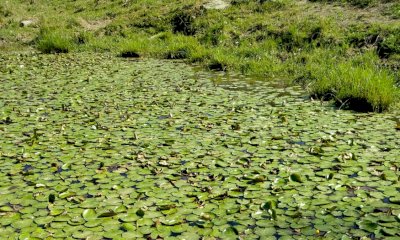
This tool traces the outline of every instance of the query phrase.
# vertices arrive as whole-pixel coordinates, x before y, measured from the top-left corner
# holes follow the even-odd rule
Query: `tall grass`
[[[37,41],[37,49],[42,52],[45,53],[67,53],[71,51],[74,46],[74,44],[72,38],[66,33],[60,30],[58,30],[43,28],[45,29],[41,29],[41,31]]]
[[[398,91],[395,86],[395,76],[387,70],[380,68],[372,63],[374,61],[363,60],[355,58],[351,60],[327,63],[314,66],[312,74],[315,79],[310,86],[311,93],[322,98],[330,98],[335,100],[338,105],[361,111],[375,111],[380,112],[389,109],[392,104],[396,102],[399,96]]]
[[[201,61],[208,57],[208,52],[203,45],[202,46],[195,37],[191,36],[187,36],[180,34],[165,33],[162,39],[159,39],[159,44],[158,55],[164,58],[169,59],[188,59],[193,62]]]
[[[122,57],[138,57],[143,54],[142,53],[146,52],[149,47],[149,42],[144,39],[143,40],[143,36],[137,35],[132,35],[127,39],[123,40],[119,45],[119,50],[121,58]]]

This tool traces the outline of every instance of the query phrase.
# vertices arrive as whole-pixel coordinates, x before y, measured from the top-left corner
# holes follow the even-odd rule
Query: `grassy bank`
[[[81,51],[111,51],[120,56],[133,57],[139,56],[172,59],[185,59],[189,62],[199,63],[212,70],[229,71],[239,71],[245,74],[262,76],[268,79],[283,79],[292,83],[301,84],[310,91],[311,95],[321,98],[334,100],[339,107],[367,111],[383,111],[389,109],[398,101],[399,90],[394,86],[399,84],[400,50],[400,5],[397,1],[357,0],[342,0],[328,1],[321,0],[305,1],[283,0],[267,1],[233,0],[227,9],[208,9],[206,1],[196,0],[180,1],[176,0],[167,2],[155,0],[132,1],[128,0],[118,1],[84,0],[68,1],[47,1],[43,0],[21,1],[1,2],[0,9],[0,49],[7,51],[32,47],[46,53]],[[31,24],[24,27],[21,21],[31,19]]]

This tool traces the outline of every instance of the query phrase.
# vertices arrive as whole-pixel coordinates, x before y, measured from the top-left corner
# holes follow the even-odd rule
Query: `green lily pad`
[[[60,214],[62,215],[55,216],[53,220],[53,222],[66,222],[70,220],[71,218],[72,217],[68,214]]]
[[[391,197],[389,200],[390,202],[396,204],[400,204],[400,197]]]
[[[108,231],[103,234],[103,235],[105,238],[116,239],[120,239],[122,236],[123,231],[121,230],[111,230],[113,231]]]
[[[59,198],[63,199],[71,197],[76,195],[76,194],[75,192],[65,191],[67,192],[63,192],[59,194]],[[53,199],[50,199],[51,194],[50,196],[49,194],[49,201]]]
[[[133,222],[139,219],[140,218],[137,214],[129,213],[128,214],[120,215],[119,219],[123,222]]]
[[[378,224],[370,221],[368,220],[363,220],[357,223],[360,228],[368,231],[371,232],[375,231],[378,227]]]
[[[257,228],[254,230],[257,235],[260,236],[266,237],[270,236],[274,236],[276,232],[275,228],[273,227],[268,227],[266,228]]]
[[[11,223],[11,226],[14,228],[18,229],[22,229],[30,227],[33,223],[33,220],[31,219],[21,219]]]
[[[122,225],[121,223],[121,228],[122,230],[127,232],[132,231],[132,232],[136,230],[136,226],[134,224],[130,223],[123,223]]]
[[[100,226],[103,222],[103,220],[101,219],[87,219],[89,220],[84,219],[88,222],[84,223],[84,225],[85,227],[90,228],[94,228]]]
[[[94,232],[89,231],[85,231],[81,232],[82,231],[78,231],[72,234],[74,235],[71,235],[75,238],[82,239],[86,239],[94,234],[92,233]]]
[[[398,234],[399,232],[397,228],[383,228],[382,227],[381,232],[384,236],[394,236]]]
[[[110,210],[106,210],[108,211],[105,211],[99,214],[98,217],[99,218],[112,217],[117,215],[119,213],[114,212],[116,211]]]
[[[75,226],[82,225],[86,222],[85,221],[82,217],[78,216],[77,216],[75,217],[74,217],[68,220],[68,224],[72,226]]]
[[[12,207],[8,206],[1,206],[0,208],[0,212],[11,212],[15,211]]]
[[[154,221],[152,219],[142,218],[143,219],[138,219],[136,222],[138,227],[139,226],[149,226],[154,225]]]
[[[87,221],[93,220],[93,219],[97,218],[97,214],[96,214],[95,210],[91,209],[85,209],[82,213],[82,217]]]
[[[233,227],[229,226],[230,227],[223,228],[221,232],[222,232],[221,238],[222,237],[226,239],[236,239],[239,233],[237,229]]]
[[[161,223],[168,226],[172,226],[174,225],[181,224],[183,221],[181,217],[179,216],[168,216],[166,217],[162,219],[161,218]]]
[[[34,219],[34,222],[38,225],[44,225],[48,224],[53,221],[54,217],[50,216],[45,216],[47,217],[39,217]]]

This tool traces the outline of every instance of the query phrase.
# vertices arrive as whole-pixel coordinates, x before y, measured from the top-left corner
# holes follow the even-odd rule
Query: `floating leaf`
[[[33,224],[33,220],[31,219],[21,219],[11,223],[11,226],[16,229],[25,229],[29,227]]]
[[[237,229],[234,227],[229,226],[229,227],[224,228],[222,231],[222,237],[225,238],[229,239],[232,238],[236,238],[239,233]]]
[[[74,192],[67,191],[59,194],[59,198],[63,199],[71,197],[76,195],[76,193]],[[51,195],[49,195],[49,203],[51,199],[50,198]]]
[[[259,227],[255,229],[255,233],[259,236],[263,236],[265,237],[270,236],[274,236],[276,232],[276,229],[273,227],[259,228]]]
[[[114,212],[116,211],[110,210],[108,210],[98,215],[99,218],[110,217],[112,217],[118,214],[119,213]]]
[[[14,210],[12,207],[8,206],[1,206],[0,208],[0,212],[13,212]]]
[[[87,220],[87,221],[84,225],[85,227],[90,228],[95,228],[99,226],[103,223],[103,219],[89,219],[91,220]]]
[[[96,214],[95,210],[91,209],[85,209],[82,213],[82,217],[87,221],[93,220],[93,219],[97,218],[97,214]]]
[[[384,236],[394,236],[399,233],[399,229],[397,228],[383,228],[382,227],[381,232]]]
[[[390,202],[396,204],[400,204],[400,197],[391,197],[389,200]]]
[[[258,183],[266,181],[265,180],[265,176],[261,175],[257,175],[251,180],[255,183]]]
[[[378,224],[370,221],[368,220],[363,220],[357,223],[360,228],[368,231],[371,232],[375,231],[378,227]]]
[[[45,217],[38,217],[34,219],[34,221],[38,226],[39,224],[39,226],[48,224],[53,221],[54,218],[51,216],[47,216]]]
[[[121,206],[117,206],[112,210],[117,213],[121,213],[126,212],[127,208],[123,205],[119,205]]]
[[[132,231],[132,232],[136,230],[135,224],[134,226],[132,223],[124,223],[121,225],[121,229],[125,231]]]
[[[181,224],[183,221],[180,216],[168,216],[166,217],[162,219],[161,218],[161,223],[168,226],[172,226],[174,225]]]
[[[240,211],[240,208],[238,207],[234,207],[227,209],[226,212],[228,215],[236,213]]]
[[[68,220],[68,224],[72,226],[76,226],[84,224],[85,220],[81,217],[80,216],[76,216],[72,218],[71,218]]]
[[[157,209],[161,211],[165,210],[169,210],[177,207],[176,206],[175,204],[167,204],[165,205],[161,205],[156,208],[159,208]]]
[[[61,214],[65,211],[63,208],[51,208],[50,211],[50,215],[53,216],[57,216]]]
[[[121,215],[120,216],[120,221],[125,222],[133,222],[139,219],[141,217],[134,213],[127,213],[129,214]]]

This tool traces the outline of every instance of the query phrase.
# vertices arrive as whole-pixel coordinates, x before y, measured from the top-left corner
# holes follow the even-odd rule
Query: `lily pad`
[[[97,218],[97,214],[96,214],[95,210],[91,209],[85,209],[82,213],[82,217],[87,221],[89,221]]]

